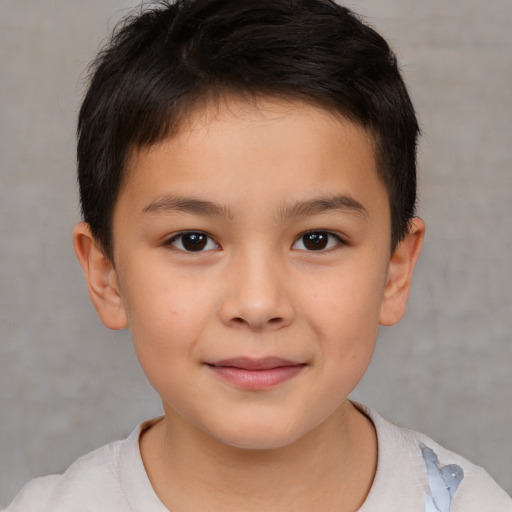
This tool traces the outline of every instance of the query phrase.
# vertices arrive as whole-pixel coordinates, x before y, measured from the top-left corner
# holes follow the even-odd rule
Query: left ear
[[[91,300],[105,326],[111,329],[119,330],[128,327],[127,317],[118,283],[117,274],[113,262],[105,254],[102,248],[94,237],[88,224],[82,221],[73,230],[73,244],[76,256],[83,270]]]
[[[390,260],[387,280],[380,311],[379,320],[380,325],[391,326],[398,322],[404,315],[410,290],[413,271],[422,247],[425,233],[425,225],[422,219],[418,218],[413,218],[408,232],[404,239],[398,244]]]

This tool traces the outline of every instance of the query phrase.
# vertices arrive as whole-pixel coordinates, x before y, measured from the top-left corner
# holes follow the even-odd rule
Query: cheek
[[[198,293],[196,282],[168,275],[163,279],[163,274],[156,271],[128,285],[125,291],[125,304],[129,324],[135,348],[139,361],[150,381],[152,381],[151,374],[162,372],[168,373],[171,364],[179,370],[179,361],[183,358],[193,359],[194,349],[209,319],[209,313],[212,309],[212,297],[205,293]]]
[[[342,379],[347,383],[357,382],[364,373],[372,357],[378,333],[379,315],[385,278],[385,272],[380,268],[365,267],[363,271],[355,269],[345,269],[325,281],[317,279],[316,284],[312,279],[309,288],[310,293],[302,293],[304,300],[302,307],[308,327],[314,331],[319,342],[318,355],[322,361],[322,366],[337,377],[333,380]]]
[[[140,307],[129,319],[131,323],[131,330],[134,347],[139,363],[147,379],[152,386],[165,401],[173,403],[176,397],[183,393],[183,388],[190,388],[188,381],[198,358],[195,355],[198,342],[204,329],[196,307],[191,302],[176,299],[177,295],[173,293],[171,297],[164,295],[159,297],[155,296]]]
[[[312,276],[307,280],[303,280],[300,292],[302,304],[301,308],[309,319],[322,334],[327,335],[347,333],[351,330],[354,334],[368,330],[373,332],[377,329],[379,312],[382,300],[385,280],[385,272],[381,269],[365,269],[359,272],[357,268],[346,268],[336,272],[331,272],[324,276],[316,274]]]

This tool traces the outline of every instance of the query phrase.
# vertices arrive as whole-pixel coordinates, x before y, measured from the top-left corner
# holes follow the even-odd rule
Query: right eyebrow
[[[167,195],[156,199],[143,208],[143,213],[161,213],[182,212],[206,216],[212,215],[221,216],[228,218],[232,218],[232,213],[227,206],[218,204],[208,201],[192,197],[175,196],[171,195]]]

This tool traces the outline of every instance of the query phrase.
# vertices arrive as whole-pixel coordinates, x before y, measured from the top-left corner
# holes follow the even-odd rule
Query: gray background
[[[420,154],[421,190],[420,212],[428,226],[427,241],[416,276],[409,311],[401,325],[383,330],[374,362],[354,397],[374,406],[397,422],[424,432],[485,467],[509,493],[512,489],[510,434],[512,426],[512,337],[512,269],[509,258],[512,251],[512,154],[510,133],[512,122],[512,3],[508,0],[424,0],[365,0],[348,2],[387,37],[398,54],[424,130]],[[74,136],[76,113],[83,90],[84,68],[109,30],[134,1],[108,0],[0,0],[0,481],[0,506],[5,505],[29,478],[65,469],[76,457],[106,442],[126,435],[138,421],[161,412],[159,403],[137,366],[128,333],[111,332],[103,328],[90,306],[79,267],[72,252],[70,234],[78,215],[74,170]]]

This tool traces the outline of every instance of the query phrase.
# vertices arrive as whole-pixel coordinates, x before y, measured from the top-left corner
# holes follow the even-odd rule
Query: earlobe
[[[418,218],[414,218],[411,222],[409,232],[396,248],[390,260],[387,280],[380,311],[379,321],[381,325],[388,326],[395,324],[400,320],[405,312],[410,289],[413,271],[421,250],[425,233],[425,225],[422,219]]]
[[[117,330],[125,328],[128,324],[125,310],[119,288],[116,271],[111,260],[107,258],[92,234],[89,225],[82,221],[73,229],[73,245],[76,256],[84,272],[90,298],[102,321],[108,328]]]

